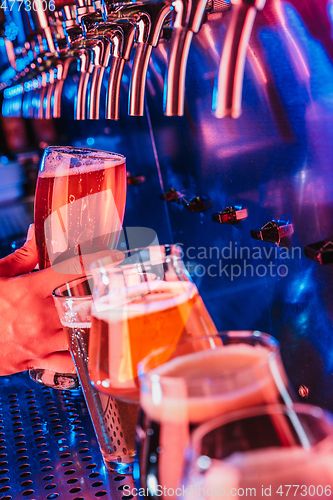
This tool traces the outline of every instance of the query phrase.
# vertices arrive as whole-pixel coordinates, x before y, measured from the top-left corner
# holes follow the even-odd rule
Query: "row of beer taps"
[[[135,2],[124,1],[112,4],[110,0],[61,0],[55,0],[54,10],[45,9],[45,1],[33,0],[39,8],[30,11],[29,16],[23,11],[27,40],[14,62],[17,71],[9,86],[3,90],[4,96],[2,108],[2,116],[22,116],[26,118],[48,119],[61,117],[61,103],[64,84],[72,64],[76,64],[79,77],[75,100],[75,120],[100,119],[100,99],[103,79],[106,69],[110,68],[106,97],[105,118],[118,121],[121,84],[125,64],[131,59],[132,63],[128,103],[129,116],[143,116],[148,64],[154,47],[158,45],[166,21],[172,28],[164,88],[164,115],[169,116],[183,116],[184,110],[186,65],[193,35],[199,31],[208,0],[139,0]],[[232,0],[232,12],[223,50],[219,72],[215,106],[216,117],[233,116],[240,116],[243,73],[248,41],[256,13],[264,7],[265,0]],[[18,72],[18,59],[27,58],[27,54],[32,54],[25,67]],[[224,0],[225,9],[230,3]]]

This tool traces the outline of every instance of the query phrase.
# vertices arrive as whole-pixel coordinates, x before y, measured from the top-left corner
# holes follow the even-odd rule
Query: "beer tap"
[[[111,48],[112,61],[110,71],[106,102],[106,119],[119,120],[119,104],[120,88],[125,62],[129,60],[134,41],[136,28],[132,22],[126,19],[119,19],[115,22],[109,22],[98,25],[92,17],[88,19],[82,18],[82,24],[85,35],[88,39],[93,39],[98,38]]]
[[[175,2],[175,17],[169,52],[169,57],[164,89],[164,114],[167,116],[183,116],[184,112],[185,79],[188,55],[193,35],[199,31],[207,0],[181,0]]]
[[[246,52],[256,13],[264,8],[266,0],[231,0],[233,6],[231,20],[226,35],[219,69],[218,82],[218,86],[214,105],[216,118],[221,118],[225,116],[230,116],[237,119],[241,113],[241,100]]]
[[[143,116],[144,112],[144,105],[145,89],[148,65],[152,50],[152,48],[157,46],[160,36],[163,24],[167,16],[173,9],[173,0],[158,1],[138,2],[133,6],[128,4],[122,5],[110,5],[111,9],[107,19],[121,18],[130,20],[136,25],[136,38],[135,36],[136,48],[133,63],[130,86],[129,107],[129,116]]]
[[[61,97],[64,84],[67,77],[70,66],[75,62],[77,63],[77,69],[80,75],[75,105],[75,119],[82,120],[86,118],[86,99],[89,80],[94,68],[92,51],[93,47],[91,43],[84,39],[81,27],[78,25],[75,5],[66,5],[63,10],[63,14],[66,37],[66,44],[62,45],[61,50],[59,47],[60,59],[57,71],[57,76],[53,96],[53,117],[60,117],[61,113]]]

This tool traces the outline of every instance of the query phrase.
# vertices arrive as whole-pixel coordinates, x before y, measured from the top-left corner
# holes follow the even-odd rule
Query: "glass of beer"
[[[272,336],[256,331],[248,331],[234,332],[224,332],[218,336],[208,336],[201,339],[189,339],[174,346],[163,347],[150,354],[139,364],[138,371],[141,385],[140,404],[142,410],[138,426],[138,455],[141,486],[147,488],[152,496],[159,496],[157,488],[161,486],[176,489],[180,482],[184,465],[183,453],[188,444],[191,433],[196,426],[214,417],[238,409],[256,405],[283,402],[291,404],[293,397],[281,360],[278,342]]]
[[[88,371],[88,354],[90,338],[92,294],[93,282],[92,278],[84,277],[68,282],[54,290],[53,295],[59,317],[64,329],[68,334],[72,355],[88,409],[99,445],[105,464],[108,470],[120,473],[127,473],[131,471],[134,453],[133,437],[128,432],[128,427],[133,428],[136,424],[138,409],[137,405],[126,404],[98,391],[91,382]]]
[[[91,266],[94,282],[94,299],[92,307],[92,333],[89,348],[89,370],[91,378],[98,389],[120,400],[130,403],[139,403],[139,385],[137,373],[137,364],[150,353],[163,346],[176,345],[184,339],[217,333],[215,326],[207,311],[195,285],[191,280],[182,261],[180,247],[173,245],[154,245],[147,248],[125,252],[125,259],[116,267],[110,266],[108,259],[98,261]]]
[[[41,163],[37,182],[35,198],[35,230],[40,269],[59,264],[71,262],[73,267],[65,271],[74,273],[71,269],[80,269],[80,274],[85,275],[85,255],[114,248],[117,243],[123,220],[126,200],[126,172],[125,157],[119,154],[82,148],[56,146],[46,148]],[[78,379],[72,374],[61,374],[46,370],[30,370],[30,375],[33,380],[48,386],[61,389],[75,387]]]
[[[186,472],[183,483],[188,489],[188,498],[195,500],[210,498],[232,497],[279,498],[291,497],[297,499],[332,498],[333,482],[333,424],[332,415],[319,408],[302,404],[295,404],[290,406],[272,405],[250,408],[218,417],[198,427],[191,436],[191,447],[186,451],[187,461]]]

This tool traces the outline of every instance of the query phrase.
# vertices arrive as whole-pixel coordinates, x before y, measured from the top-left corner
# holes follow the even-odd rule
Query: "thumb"
[[[13,253],[2,259],[0,259],[0,277],[12,277],[31,272],[34,269],[38,262],[38,256],[36,244],[35,239],[35,231],[34,224],[31,224],[29,227],[26,241],[22,248],[18,249]]]

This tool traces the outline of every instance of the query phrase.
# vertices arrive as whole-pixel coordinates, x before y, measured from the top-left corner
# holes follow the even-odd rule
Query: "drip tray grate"
[[[108,473],[104,465],[81,390],[69,391],[59,391],[40,386],[31,380],[26,372],[0,378],[0,500],[50,500],[54,499],[65,500],[91,500],[99,498],[116,500],[127,499],[122,492],[124,484],[133,486],[131,477]]]

